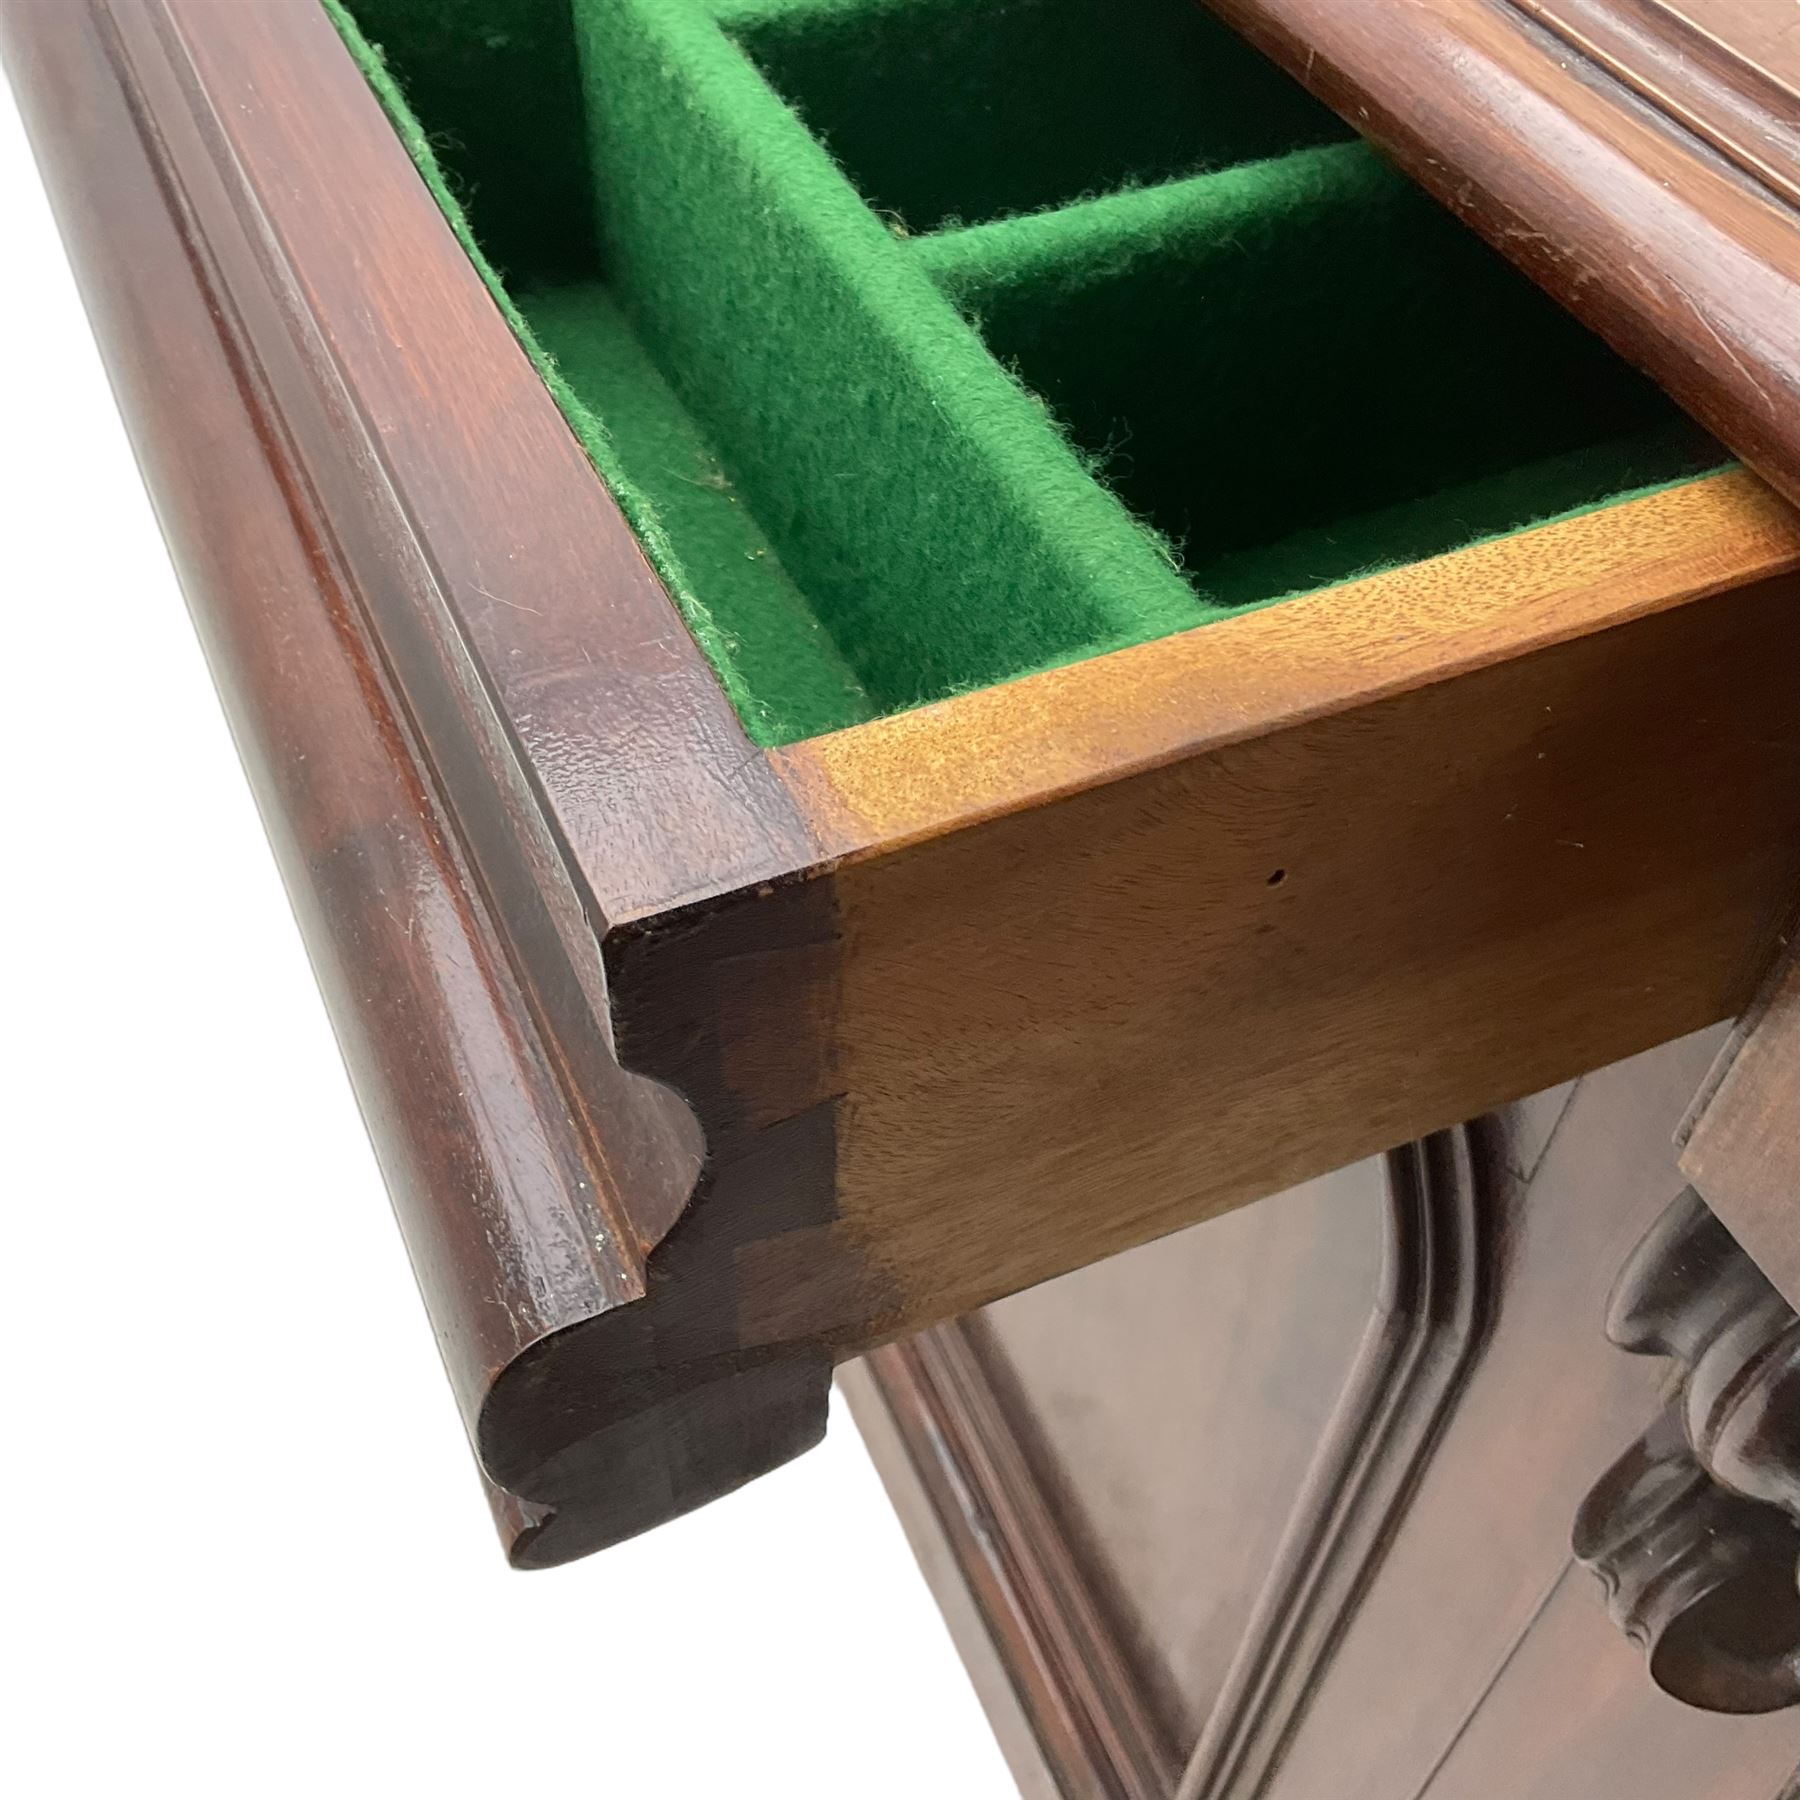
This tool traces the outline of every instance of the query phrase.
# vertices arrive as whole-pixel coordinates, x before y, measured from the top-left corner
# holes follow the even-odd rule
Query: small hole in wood
[[[1278,868],[1267,878],[1267,885],[1271,887],[1279,886],[1285,881],[1287,873],[1284,868]]]

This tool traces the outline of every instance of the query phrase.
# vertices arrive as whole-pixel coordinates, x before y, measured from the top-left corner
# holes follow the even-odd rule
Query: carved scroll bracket
[[[1661,1214],[1622,1269],[1608,1306],[1607,1335],[1625,1351],[1671,1357],[1681,1372],[1679,1390],[1666,1411],[1597,1483],[1578,1512],[1573,1553],[1600,1578],[1613,1620],[1645,1651],[1656,1685],[1689,1704],[1720,1712],[1765,1712],[1800,1703],[1800,1320],[1692,1188]]]

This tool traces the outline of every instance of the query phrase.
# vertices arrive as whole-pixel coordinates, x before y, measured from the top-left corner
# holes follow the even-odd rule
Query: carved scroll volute
[[[1702,1467],[1735,1492],[1781,1507],[1800,1522],[1800,1320],[1692,1188],[1687,1190],[1664,1212],[1628,1260],[1613,1290],[1606,1329],[1611,1340],[1629,1351],[1670,1356],[1684,1367],[1682,1410],[1690,1442]]]
[[[1627,1351],[1670,1356],[1682,1371],[1680,1390],[1667,1411],[1597,1483],[1579,1512],[1573,1536],[1574,1555],[1600,1577],[1614,1620],[1645,1650],[1653,1680],[1676,1698],[1716,1712],[1762,1712],[1800,1703],[1800,1321],[1695,1193],[1688,1189],[1665,1211],[1627,1260],[1609,1302],[1607,1335]]]
[[[1721,1712],[1768,1712],[1800,1701],[1800,1593],[1794,1582],[1800,1532],[1782,1513],[1719,1486],[1697,1462],[1673,1406],[1594,1486],[1577,1516],[1572,1542],[1575,1556],[1599,1576],[1613,1620],[1645,1652],[1652,1678],[1661,1689],[1690,1705]]]

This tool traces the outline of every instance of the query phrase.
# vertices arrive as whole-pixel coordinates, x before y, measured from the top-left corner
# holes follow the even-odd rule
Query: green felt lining
[[[1187,572],[1206,601],[1229,607],[1334,583],[1363,570],[1421,558],[1720,462],[1718,447],[1645,379],[1614,357],[1363,144],[1351,141],[919,240],[916,251],[939,285],[979,324],[990,349],[1048,402],[1125,502],[1181,549]]]
[[[1193,0],[752,0],[715,10],[780,92],[794,99],[868,202],[912,232],[1042,208],[1118,187],[1151,183],[1354,135],[1271,64],[1254,55]]]
[[[1657,394],[1188,0],[361,0],[352,9],[388,65],[329,0],[421,165],[649,550],[757,742],[779,743],[1155,635],[1680,479],[1724,457]]]

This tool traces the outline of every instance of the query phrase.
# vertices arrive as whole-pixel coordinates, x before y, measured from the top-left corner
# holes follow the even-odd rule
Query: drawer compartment
[[[1435,555],[1717,466],[1721,451],[1671,404],[1359,142],[1303,150],[1269,161],[920,240],[935,280],[979,328],[991,352],[1047,404],[1100,478],[1172,547],[1208,616]]]
[[[524,108],[519,129],[573,216],[518,253],[504,277],[579,433],[620,498],[759,743],[779,744],[1120,647],[1629,496],[1722,464],[1725,454],[1663,398],[1267,64],[1185,0],[1114,10],[1075,0],[716,6],[701,0],[575,0],[571,43],[543,43],[552,9],[503,0],[462,12],[462,32],[413,0],[361,0],[354,10],[400,82],[443,108],[408,133],[430,173],[433,141],[487,145],[453,169],[477,241],[534,186],[463,118],[507,98],[480,78],[481,44],[527,40],[567,94],[555,135]]]
[[[910,235],[1053,207],[1103,192],[1153,184],[1354,136],[1349,128],[1189,0],[1138,0],[1125,7],[1099,0],[853,0],[850,5],[806,0],[729,0],[715,12],[780,94],[795,106],[870,205]]]

